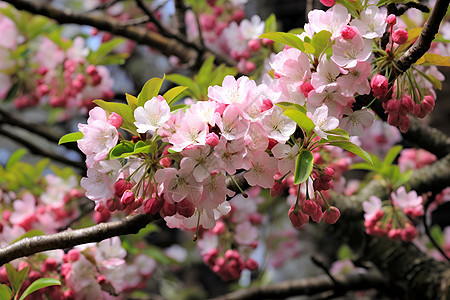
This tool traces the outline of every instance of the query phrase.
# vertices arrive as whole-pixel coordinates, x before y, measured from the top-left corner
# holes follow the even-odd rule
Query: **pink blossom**
[[[367,62],[359,61],[355,67],[349,69],[347,73],[338,77],[336,81],[337,84],[340,88],[341,92],[344,96],[351,97],[356,93],[360,95],[369,94],[371,89],[369,83],[368,78],[370,77],[371,69],[371,65]]]
[[[299,153],[299,148],[297,144],[292,147],[287,144],[281,144],[279,143],[273,147],[271,150],[275,158],[279,159],[278,164],[278,169],[281,174],[284,175],[288,173],[294,174],[296,161],[297,157]]]
[[[208,133],[208,125],[199,119],[194,116],[188,111],[185,116],[181,121],[181,124],[176,132],[169,138],[169,142],[173,145],[172,149],[176,151],[180,151],[187,147],[187,146],[204,145],[206,144],[206,136]]]
[[[341,73],[339,68],[332,60],[323,59],[319,64],[317,68],[317,72],[313,73],[311,77],[311,84],[315,89],[317,93],[322,93],[326,87],[337,87],[338,83],[336,82],[337,78]]]
[[[182,155],[184,156],[180,162],[180,168],[187,172],[192,172],[193,175],[197,182],[201,182],[207,178],[211,173],[210,169],[212,164],[213,156],[209,154],[211,154],[211,147],[207,146],[198,146],[191,148],[182,150]]]
[[[362,205],[363,209],[365,213],[364,216],[365,220],[369,220],[373,218],[377,213],[379,211],[381,211],[382,205],[381,199],[375,196],[371,196],[370,195],[369,200],[363,202]]]
[[[359,61],[367,61],[371,55],[373,47],[372,45],[372,41],[370,40],[363,39],[360,34],[356,34],[351,40],[347,40],[343,38],[337,38],[334,45],[332,46],[333,52],[331,59],[338,65],[342,67],[351,68],[355,67]]]
[[[399,167],[402,172],[406,172],[408,170],[412,170],[419,169],[431,164],[438,158],[433,154],[423,149],[416,149],[412,148],[410,149],[405,149],[401,151],[400,156],[398,162]]]
[[[257,151],[252,156],[252,167],[249,171],[244,174],[244,177],[251,186],[257,185],[266,188],[271,188],[274,182],[274,174],[278,171],[277,166],[278,162],[276,158],[270,157],[267,153],[262,151]]]
[[[283,114],[283,110],[278,106],[274,106],[271,110],[269,110],[267,114],[263,117],[261,122],[264,129],[267,133],[269,138],[272,138],[282,143],[286,142],[295,131],[296,127],[296,123],[289,118]]]
[[[239,223],[236,227],[236,232],[234,237],[236,241],[240,244],[245,245],[249,245],[251,244],[257,239],[258,235],[258,229],[251,224],[250,221],[246,221],[242,223]]]
[[[416,191],[411,191],[407,194],[405,187],[401,186],[396,191],[391,193],[391,197],[393,201],[394,205],[396,205],[403,209],[406,214],[416,216],[420,216],[424,214],[423,207],[423,198],[417,195]]]
[[[359,18],[352,20],[350,24],[358,29],[361,34],[363,38],[369,39],[373,39],[378,37],[382,37],[385,31],[386,25],[386,10],[378,8],[376,5],[370,5],[360,13]]]
[[[141,133],[145,133],[148,131],[152,134],[167,121],[169,120],[170,116],[170,108],[165,100],[155,97],[145,102],[144,107],[140,106],[135,109],[134,115],[136,122],[134,122],[137,128],[137,132]]]
[[[334,117],[330,116],[328,116],[328,108],[326,105],[322,105],[314,111],[314,113],[307,112],[307,116],[313,121],[315,125],[314,132],[319,136],[322,138],[326,139],[327,138],[327,134],[326,132],[334,129],[338,127],[339,123],[338,119]]]
[[[351,17],[347,9],[343,5],[337,4],[330,9],[326,11],[318,10],[311,10],[308,14],[309,23],[313,30],[317,33],[323,30],[329,31],[332,35],[332,39],[334,39],[340,35],[340,28],[345,25],[349,22]]]
[[[340,121],[340,127],[345,130],[351,135],[362,136],[364,133],[364,129],[372,125],[375,120],[375,117],[373,112],[366,108],[356,111],[352,111],[349,115],[345,115]]]

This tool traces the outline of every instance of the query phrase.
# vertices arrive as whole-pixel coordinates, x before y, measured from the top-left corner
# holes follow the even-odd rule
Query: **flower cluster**
[[[0,14],[0,27],[7,33],[0,45],[0,97],[9,100],[14,99],[15,108],[24,108],[41,104],[48,104],[53,107],[64,107],[71,111],[87,110],[93,107],[92,100],[99,98],[109,99],[113,97],[112,87],[113,83],[108,69],[104,66],[99,64],[101,56],[94,57],[93,52],[85,44],[85,38],[77,37],[72,41],[59,37],[60,33],[53,32],[45,37],[38,35],[39,30],[44,31],[46,27],[51,25],[50,20],[42,20],[39,28],[24,28],[25,24],[29,21],[26,15],[22,15],[8,6],[3,6],[5,14]],[[31,24],[37,24],[36,17],[33,16]],[[30,30],[36,33],[30,35]]]
[[[378,235],[385,235],[387,234],[390,239],[395,240],[400,238],[404,241],[412,241],[417,235],[417,229],[409,218],[414,219],[423,215],[423,201],[422,197],[417,195],[416,191],[411,191],[407,194],[405,187],[400,186],[396,192],[391,192],[389,204],[383,205],[381,200],[375,196],[371,196],[369,200],[363,203],[366,232],[369,234]]]

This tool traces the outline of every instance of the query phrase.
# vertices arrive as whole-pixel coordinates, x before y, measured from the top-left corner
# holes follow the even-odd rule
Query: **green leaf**
[[[337,255],[338,260],[353,259],[355,258],[355,256],[353,252],[350,248],[349,246],[344,244],[339,249]]]
[[[189,88],[188,93],[192,97],[198,99],[200,99],[201,95],[201,92],[199,87],[197,83],[195,82],[190,78],[186,76],[178,74],[170,74],[166,76],[166,79],[175,83],[181,86],[185,86]]]
[[[162,79],[160,78],[153,78],[147,81],[139,94],[137,98],[138,100],[138,106],[142,106],[149,100],[150,100],[158,95],[163,82],[165,78],[165,74]]]
[[[392,164],[396,158],[403,148],[401,145],[398,145],[391,148],[386,155],[384,160],[383,163],[384,166],[388,166]]]
[[[27,275],[30,267],[28,266],[19,271],[16,271],[14,267],[9,263],[8,262],[5,266],[7,272],[8,278],[12,288],[14,294],[17,294],[20,290],[21,287],[24,282]]]
[[[133,110],[135,110],[137,108],[138,104],[138,99],[134,96],[127,93],[125,94],[126,96],[126,100],[128,104],[132,109]]]
[[[20,161],[20,160],[27,152],[27,150],[25,149],[18,149],[11,155],[6,164],[5,169],[9,171],[13,167],[16,162]]]
[[[24,234],[13,240],[11,243],[12,244],[16,242],[25,238],[27,238],[37,236],[45,235],[45,233],[43,231],[35,229],[31,229],[33,230],[30,230]]]
[[[58,145],[60,145],[64,143],[73,142],[77,141],[84,137],[83,133],[80,131],[78,132],[69,133],[61,137],[58,143]]]
[[[287,110],[288,108],[292,108],[301,112],[305,114],[306,114],[306,109],[302,106],[298,104],[289,102],[279,102],[275,104],[284,110],[283,111]]]
[[[61,285],[60,281],[54,278],[39,278],[31,284],[30,285],[23,293],[19,299],[20,300],[25,300],[26,297],[32,293],[40,289],[50,286],[57,285]]]
[[[423,65],[430,65],[443,66],[450,67],[450,56],[442,56],[438,54],[432,53],[427,53],[417,60],[416,64]]]
[[[314,35],[311,42],[311,45],[314,49],[314,53],[313,51],[314,56],[318,58],[323,51],[329,47],[328,43],[331,39],[332,34],[326,30],[322,30]]]
[[[11,289],[5,284],[0,284],[0,299],[4,299],[6,300],[11,299],[12,293]]]
[[[350,169],[354,170],[355,169],[365,170],[372,171],[377,171],[377,170],[374,166],[364,162],[360,162],[362,163],[355,163],[350,166]]]
[[[294,184],[296,185],[306,181],[311,173],[312,172],[314,159],[313,154],[308,150],[302,150],[297,157],[296,166],[295,165]]]
[[[305,47],[304,52],[307,53],[314,54],[315,52],[315,48],[309,43],[305,42],[304,45],[304,49]]]
[[[331,145],[340,147],[359,156],[360,157],[370,164],[374,164],[373,163],[371,156],[359,146],[349,141],[331,141],[330,144]]]
[[[211,74],[213,70],[215,57],[213,56],[209,56],[203,63],[199,71],[195,77],[194,79],[198,84],[201,89],[205,87],[209,86],[209,82],[211,78]]]
[[[134,120],[135,122],[133,111],[131,107],[125,104],[121,103],[112,102],[108,102],[101,100],[94,100],[93,102],[105,110],[111,113],[114,112],[118,114],[122,117],[123,121],[122,128],[127,130],[136,135],[138,134],[136,130],[136,126],[134,124]]]
[[[276,32],[277,28],[277,24],[275,15],[273,13],[266,19],[265,24],[265,31],[263,32]]]
[[[163,96],[163,97],[167,102],[169,105],[173,102],[176,102],[180,97],[177,96],[182,96],[182,93],[189,87],[181,86],[177,86],[167,91]]]
[[[298,110],[291,108],[289,108],[285,110],[283,114],[290,118],[292,120],[296,122],[305,132],[308,137],[311,134],[315,127],[315,125],[312,120],[308,118],[306,114]]]
[[[431,228],[430,233],[430,234],[439,246],[443,247],[445,242],[444,234],[439,226],[440,225],[435,225]]]
[[[106,42],[101,44],[97,50],[98,51],[92,52],[88,55],[87,60],[92,64],[99,64],[99,59],[107,55],[119,45],[126,41],[125,40],[124,38],[114,38]]]
[[[17,82],[15,82],[10,88],[5,96],[4,101],[7,102],[11,101],[12,100],[16,97],[17,92],[19,88],[19,83]]]
[[[180,110],[184,110],[188,108],[189,106],[190,105],[182,104],[178,104],[180,105],[175,105],[170,108],[171,112],[176,113],[176,111],[182,109]]]
[[[133,150],[134,152],[134,147],[133,143],[125,141],[122,141],[122,142],[111,149],[107,156],[107,159],[111,160],[120,158],[125,157],[122,155],[127,154],[132,155]]]
[[[267,32],[259,36],[259,38],[266,38],[289,46],[300,50],[301,51],[305,51],[305,46],[304,48],[303,42],[297,35],[289,33],[279,32]]]

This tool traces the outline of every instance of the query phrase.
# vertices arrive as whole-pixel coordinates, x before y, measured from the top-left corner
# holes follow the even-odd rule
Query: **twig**
[[[124,0],[111,0],[113,1],[103,3],[92,9],[85,12],[93,12],[97,10],[104,10]]]
[[[197,61],[199,56],[205,58],[210,55],[214,55],[218,64],[224,63],[230,66],[236,65],[236,62],[229,58],[207,49],[202,49],[198,50],[198,45],[183,39],[168,38],[140,27],[134,26],[128,26],[127,23],[120,22],[108,16],[99,16],[83,13],[76,13],[69,10],[61,10],[37,1],[33,2],[24,0],[4,0],[20,10],[25,10],[31,13],[45,16],[55,20],[61,24],[75,24],[92,26],[100,30],[125,37],[140,44],[147,45],[158,50],[167,56],[173,55],[179,58],[184,64],[193,61]]]
[[[0,249],[0,266],[17,258],[28,256],[40,252],[51,250],[69,248],[82,244],[101,241],[105,239],[120,235],[124,235],[133,233],[137,233],[148,224],[158,218],[152,215],[140,214],[127,217],[123,220],[103,223],[86,228],[74,230],[69,230],[59,233],[48,235],[38,236],[22,239],[6,247]]]
[[[174,0],[175,14],[176,26],[177,30],[181,35],[186,36],[187,36],[187,31],[186,27],[185,18],[186,7],[183,1],[184,0]]]
[[[11,139],[15,142],[19,143],[23,145],[31,151],[32,153],[43,156],[48,157],[51,159],[68,165],[84,171],[86,170],[86,166],[84,162],[73,161],[62,156],[55,154],[37,146],[25,139],[16,135],[12,134],[11,131],[6,130],[0,126],[0,134],[5,136]]]
[[[282,299],[293,296],[306,295],[314,295],[328,291],[332,291],[336,288],[336,284],[331,280],[329,276],[322,275],[316,277],[297,280],[287,281],[267,286],[252,287],[250,288],[236,291],[217,298],[215,300],[235,300],[266,299]],[[337,275],[335,278],[341,287],[347,291],[356,291],[365,290],[373,288],[385,288],[387,285],[386,279],[379,275],[374,273],[360,274]]]
[[[450,0],[436,0],[435,5],[428,19],[425,23],[422,31],[419,37],[415,43],[404,53],[396,63],[399,69],[404,72],[414,63],[428,51],[435,36],[438,33],[440,24],[446,13],[450,2]]]
[[[426,233],[430,241],[433,245],[441,254],[447,261],[448,262],[450,262],[450,258],[448,256],[434,238],[431,234],[428,224],[427,219],[427,212],[429,205],[427,204],[428,205],[424,205],[424,210],[423,223],[425,230]]]

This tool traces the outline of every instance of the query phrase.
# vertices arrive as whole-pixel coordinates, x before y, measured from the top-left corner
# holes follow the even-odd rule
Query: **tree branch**
[[[403,72],[404,72],[414,63],[427,52],[430,47],[432,42],[439,30],[440,24],[446,13],[449,5],[450,0],[437,0],[433,9],[428,19],[425,23],[422,31],[419,37],[416,41],[399,59],[396,63],[398,68]]]
[[[82,244],[93,242],[98,242],[111,237],[139,232],[139,230],[145,227],[151,222],[159,218],[153,215],[137,214],[125,218],[119,221],[115,221],[106,223],[102,223],[91,227],[74,230],[69,230],[59,233],[48,235],[38,236],[22,239],[6,247],[0,249],[0,266],[15,259],[31,255],[40,252],[51,250],[69,248]]]
[[[186,36],[187,32],[185,20],[185,15],[186,7],[184,4],[183,0],[174,0],[175,14],[176,26],[177,30],[181,35]]]
[[[24,0],[4,0],[20,10],[24,10],[31,13],[45,16],[55,20],[61,24],[71,24],[88,25],[103,31],[109,32],[116,35],[122,36],[141,44],[146,45],[158,50],[167,56],[175,55],[184,63],[197,62],[200,57],[202,59],[210,55],[215,55],[217,64],[224,63],[232,66],[237,63],[229,58],[206,49],[201,48],[196,44],[183,39],[168,38],[144,28],[135,26],[130,26],[125,23],[119,22],[109,16],[77,13],[67,10],[60,10],[39,1],[32,2]]]
[[[236,291],[217,298],[215,300],[229,300],[274,299],[282,299],[293,296],[306,295],[314,295],[328,291],[335,291],[337,287],[335,283],[331,280],[329,276],[322,275],[312,278],[287,281],[267,286],[260,286]],[[354,274],[342,275],[338,275],[334,276],[335,280],[339,283],[339,289],[347,291],[356,291],[365,290],[373,288],[386,288],[387,286],[386,279],[381,276],[381,275],[373,273],[362,274],[352,273]]]
[[[39,155],[44,156],[56,161],[63,163],[81,170],[86,170],[86,166],[84,162],[79,162],[68,159],[64,157],[51,152],[45,149],[41,148],[37,146],[25,139],[16,135],[12,134],[10,130],[6,130],[0,126],[0,134],[9,138],[15,142],[19,143],[23,145],[27,148],[33,153]]]

